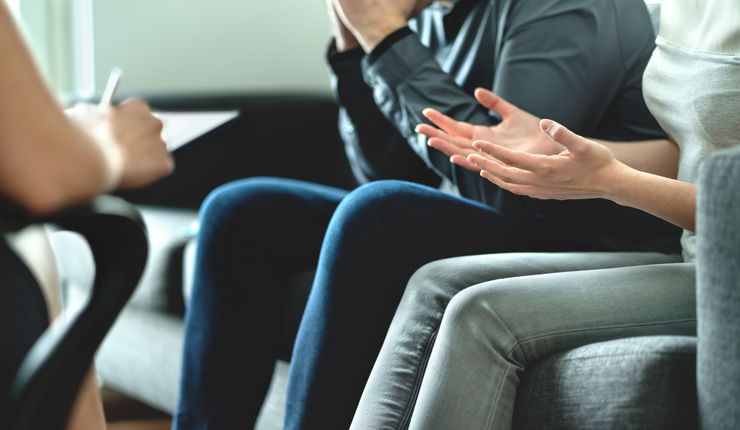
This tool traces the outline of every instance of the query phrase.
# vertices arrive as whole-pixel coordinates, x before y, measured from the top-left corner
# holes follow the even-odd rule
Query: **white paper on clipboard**
[[[234,119],[239,115],[239,111],[208,111],[206,112],[155,112],[154,115],[160,119],[164,125],[162,136],[167,145],[168,150],[171,152],[207,133]]]

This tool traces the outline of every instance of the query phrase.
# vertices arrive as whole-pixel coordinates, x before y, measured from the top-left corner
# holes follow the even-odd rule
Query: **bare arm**
[[[479,167],[481,175],[493,183],[514,193],[541,199],[569,200],[574,199],[603,198],[650,213],[685,229],[695,230],[696,187],[692,184],[638,170],[617,159],[612,151],[603,145],[575,134],[553,121],[543,119],[541,126],[546,135],[566,149],[555,155],[532,154],[523,151],[513,150],[489,142],[477,141],[473,145],[479,152],[469,155],[467,161]],[[666,171],[670,169],[667,162],[647,166],[658,167]],[[635,155],[627,153],[628,158]]]
[[[649,213],[688,230],[695,231],[696,203],[696,185],[653,174],[642,172],[622,164],[619,168],[619,173],[611,185],[605,192],[605,197],[622,205],[637,208]]]
[[[83,201],[114,186],[140,186],[172,172],[173,163],[160,136],[162,124],[152,116],[147,105],[140,101],[133,101],[100,113],[97,118],[80,127],[68,119],[40,76],[5,5],[0,1],[0,56],[2,63],[0,70],[0,192],[36,213],[52,212],[65,206]]]
[[[600,140],[595,140],[608,148],[609,148],[616,158],[626,165],[640,171],[657,175],[667,178],[675,179],[677,177],[679,156],[680,152],[677,144],[670,138],[666,139],[632,142],[611,142]]]

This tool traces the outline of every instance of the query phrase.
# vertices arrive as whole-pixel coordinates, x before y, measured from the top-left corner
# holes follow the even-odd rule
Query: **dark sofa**
[[[197,207],[212,188],[230,180],[252,176],[286,176],[346,188],[354,186],[335,127],[336,108],[329,96],[270,96],[149,98],[155,108],[172,110],[239,109],[242,113],[239,119],[176,152],[177,172],[170,178],[149,188],[123,195],[141,208],[150,231],[151,252],[148,269],[136,295],[102,347],[96,362],[104,384],[165,411],[172,412],[176,401],[183,329],[182,316],[187,297]],[[515,416],[516,427],[523,429],[671,429],[696,428],[700,416],[706,428],[740,428],[738,410],[740,383],[740,224],[737,219],[740,191],[724,185],[740,181],[740,151],[715,156],[703,172],[702,181],[712,189],[701,194],[699,279],[700,333],[698,340],[699,388],[697,392],[697,338],[664,336],[620,340],[586,346],[546,359],[523,375]],[[54,237],[55,248],[66,251],[60,254],[69,307],[74,307],[84,294],[92,273],[82,245],[75,238],[65,234]],[[296,273],[284,311],[283,360],[287,360],[313,273]],[[258,429],[280,429],[287,365],[278,365],[269,397],[258,424]],[[724,417],[717,423],[713,416]]]

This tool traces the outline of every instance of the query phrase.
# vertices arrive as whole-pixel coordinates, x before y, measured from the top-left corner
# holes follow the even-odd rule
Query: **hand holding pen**
[[[152,114],[148,104],[140,99],[130,99],[118,105],[112,105],[122,77],[121,69],[116,68],[112,72],[98,105],[78,105],[66,112],[73,119],[98,142],[110,171],[108,188],[134,188],[146,185],[170,174],[174,168],[174,161],[161,137],[163,123]]]

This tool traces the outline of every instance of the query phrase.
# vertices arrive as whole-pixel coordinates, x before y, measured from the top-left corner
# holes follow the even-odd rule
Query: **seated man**
[[[378,181],[351,192],[284,179],[249,179],[229,184],[213,192],[202,209],[193,293],[187,315],[182,387],[175,428],[246,428],[253,426],[269,383],[277,353],[281,304],[289,274],[319,266],[292,358],[286,428],[347,429],[408,278],[420,266],[435,259],[476,253],[533,250],[678,251],[678,229],[639,211],[603,201],[543,202],[517,196],[481,180],[477,174],[450,164],[447,156],[430,148],[415,132],[425,108],[432,107],[435,113],[476,124],[493,125],[500,121],[472,98],[473,89],[486,86],[535,116],[550,116],[583,134],[607,140],[636,141],[665,148],[654,153],[668,157],[678,155],[646,108],[641,95],[641,75],[654,46],[655,35],[642,0],[462,0],[450,5],[424,0],[331,0],[328,4],[336,35],[328,54],[340,106],[340,128],[354,172],[361,182],[391,178],[416,182]],[[515,122],[504,120],[495,127],[513,148],[522,135]],[[419,184],[436,186],[445,181],[459,198]]]

